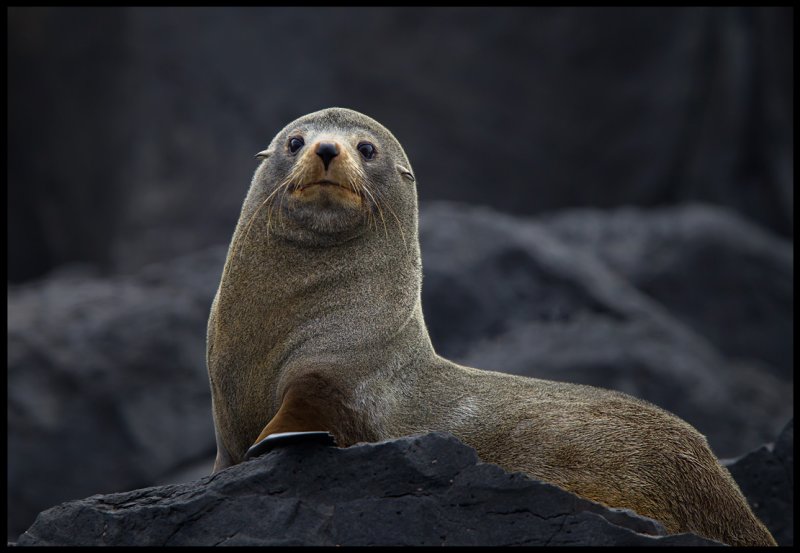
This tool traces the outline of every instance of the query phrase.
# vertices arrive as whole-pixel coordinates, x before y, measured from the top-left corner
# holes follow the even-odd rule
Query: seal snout
[[[363,178],[363,172],[348,147],[346,142],[342,142],[335,137],[325,136],[309,142],[309,146],[304,152],[299,154],[287,181],[292,183],[289,187],[293,198],[307,205],[328,209],[332,206],[351,208],[360,208],[363,200],[360,190],[360,183]]]
[[[339,149],[337,144],[332,142],[319,142],[316,147],[315,153],[320,157],[324,165],[326,171],[327,171],[332,160],[339,155]]]

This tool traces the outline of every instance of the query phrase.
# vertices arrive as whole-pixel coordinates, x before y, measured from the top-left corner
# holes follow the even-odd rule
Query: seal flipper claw
[[[248,449],[244,456],[244,461],[261,455],[277,447],[299,443],[312,443],[327,446],[337,446],[335,438],[330,432],[324,431],[307,431],[303,432],[287,432],[271,434],[256,443]]]

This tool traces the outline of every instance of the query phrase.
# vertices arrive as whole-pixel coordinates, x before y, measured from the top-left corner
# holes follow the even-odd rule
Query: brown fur
[[[671,533],[691,532],[733,545],[776,545],[768,531],[754,515],[728,471],[718,463],[702,435],[680,419],[648,403],[617,392],[586,386],[534,379],[460,366],[436,355],[430,342],[420,306],[421,277],[415,180],[404,151],[392,134],[372,119],[351,110],[334,108],[306,115],[281,130],[264,153],[243,206],[209,318],[207,352],[218,453],[214,471],[240,462],[250,445],[276,432],[330,430],[342,446],[436,430],[449,431],[476,449],[482,459],[513,471],[520,471],[612,507],[624,507],[661,521]],[[326,171],[313,149],[320,140],[337,142],[340,152]],[[376,145],[375,159],[359,158],[357,143],[366,140]],[[289,136],[304,136],[306,145],[294,155],[285,148]],[[341,186],[315,186],[314,194],[303,194],[304,186],[320,180],[332,180]]]

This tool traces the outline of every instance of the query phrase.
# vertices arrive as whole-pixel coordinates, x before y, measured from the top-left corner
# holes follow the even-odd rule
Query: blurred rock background
[[[776,437],[793,413],[793,12],[791,8],[8,8],[8,536],[12,539],[31,524],[36,513],[61,501],[193,477],[209,472],[214,446],[204,354],[205,324],[225,254],[256,161],[253,157],[287,121],[332,104],[357,109],[387,125],[406,148],[418,178],[424,271],[423,304],[434,343],[441,354],[472,366],[620,389],[671,409],[705,433],[719,457],[737,457]]]

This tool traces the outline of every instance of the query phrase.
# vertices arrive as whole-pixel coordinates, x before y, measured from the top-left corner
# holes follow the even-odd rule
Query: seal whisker
[[[269,203],[267,215],[267,242],[269,245],[270,237],[272,230],[272,214],[275,207],[275,201]]]
[[[376,205],[376,201],[368,188],[366,175],[363,169],[356,163],[352,162],[351,158],[348,157],[346,162],[347,168],[346,174],[348,175],[347,184],[362,200],[367,217],[367,227],[370,228],[373,223],[377,232],[378,225],[373,212],[369,207],[367,200],[367,196],[372,199],[372,203]]]
[[[287,198],[290,186],[290,181],[287,181],[280,194],[277,198],[278,222],[281,229],[285,229],[284,210],[285,212],[284,203]]]
[[[402,227],[400,220],[397,215],[391,207],[387,203],[386,207],[396,220],[398,229],[401,235],[401,238],[403,242],[405,251],[408,255],[408,248],[404,233]]]
[[[249,231],[252,224],[255,218],[258,213],[269,200],[271,196],[270,196],[261,203],[255,211],[249,218],[245,229],[244,236],[240,236],[237,240],[236,247],[232,254],[234,255],[240,250],[239,246],[242,240],[246,240],[249,235]]]
[[[286,179],[280,183],[273,192],[269,195],[265,201],[270,202],[267,221],[267,238],[269,241],[269,236],[271,232],[271,226],[272,212],[275,206],[275,201],[269,201],[276,197],[281,198],[278,208],[279,216],[279,221],[281,216],[282,206],[282,199],[285,195],[292,181],[290,179]]]
[[[274,207],[274,202],[271,202],[270,201],[276,193],[277,194],[281,188],[287,185],[285,182],[279,185],[267,198],[265,202],[270,202],[267,214],[267,238],[268,244],[270,239],[270,235],[272,231],[272,214]]]
[[[369,229],[371,220],[370,214],[364,194],[364,188],[358,177],[350,174],[352,167],[349,163],[348,166],[348,178],[346,183],[350,190],[356,194],[361,199],[361,211],[366,213],[367,228]]]
[[[274,208],[274,203],[270,203],[267,213],[267,244],[269,244],[270,238],[270,236],[272,232],[272,228],[271,224],[273,208]]]
[[[366,184],[364,187],[365,192],[369,195],[373,203],[377,209],[384,227],[385,236],[388,241],[388,231],[385,219],[380,203],[371,192]],[[376,222],[376,232],[377,230],[377,220]]]
[[[398,231],[400,232],[401,238],[403,242],[405,252],[408,254],[408,249],[401,223],[397,215],[391,207],[387,201],[385,204],[387,208],[392,215],[395,219],[397,223]],[[380,195],[376,189],[376,193],[383,199]]]
[[[368,200],[368,192],[362,184],[358,183],[356,193],[361,197],[362,203],[362,210],[365,214],[367,225],[367,229],[371,230],[374,223],[376,229],[377,229],[377,225],[370,202]]]

